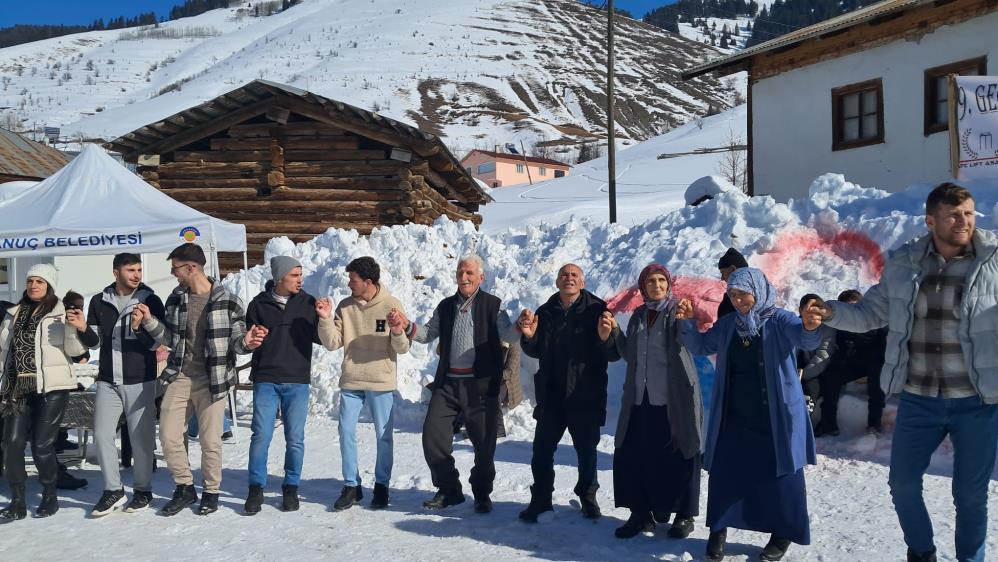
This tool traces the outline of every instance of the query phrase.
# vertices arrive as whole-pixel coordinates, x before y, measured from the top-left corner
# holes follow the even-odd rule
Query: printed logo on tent
[[[181,230],[179,236],[187,243],[192,243],[196,242],[200,238],[200,232],[196,227],[190,226]]]

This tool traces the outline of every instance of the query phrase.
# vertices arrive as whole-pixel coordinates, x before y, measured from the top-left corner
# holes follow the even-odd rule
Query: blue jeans
[[[932,524],[922,496],[923,477],[933,453],[948,434],[952,442],[954,461],[952,487],[956,515],[955,546],[957,559],[961,562],[983,562],[985,558],[985,543],[988,521],[987,510],[988,488],[998,446],[998,405],[984,405],[979,397],[955,399],[931,398],[905,392],[901,395],[892,447],[889,483],[894,504],[906,543],[910,549],[920,554],[934,550]]]
[[[196,438],[199,433],[199,426],[197,416],[195,413],[188,421],[188,426],[187,435],[191,438]],[[227,433],[231,431],[231,425],[230,416],[227,414],[223,416],[223,433]]]
[[[249,486],[258,485],[265,488],[268,474],[267,469],[268,454],[279,407],[281,412],[286,443],[284,468],[285,472],[283,486],[299,486],[304,455],[304,437],[309,398],[310,384],[255,383],[253,389],[253,416],[251,426],[252,433],[249,452]]]
[[[363,406],[367,402],[373,420],[377,442],[377,456],[375,468],[375,482],[387,487],[390,480],[393,461],[393,417],[394,391],[358,391],[340,389],[339,431],[342,472],[345,486],[361,486],[361,480],[358,467],[356,435],[356,425]]]

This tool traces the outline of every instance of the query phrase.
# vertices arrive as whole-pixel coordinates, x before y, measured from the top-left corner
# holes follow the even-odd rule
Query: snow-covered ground
[[[608,226],[602,205],[604,171],[598,161],[578,168],[572,177],[542,186],[496,190],[497,202],[486,207],[484,231],[443,219],[433,226],[401,226],[378,229],[368,237],[334,229],[302,245],[276,238],[267,251],[296,256],[304,265],[306,291],[340,300],[348,294],[343,266],[356,256],[371,255],[382,264],[384,282],[416,321],[426,321],[438,300],[454,292],[453,272],[457,256],[475,250],[487,260],[487,289],[501,297],[512,312],[539,306],[554,290],[555,271],[572,260],[586,270],[588,289],[607,299],[629,291],[642,267],[653,260],[665,264],[679,276],[677,287],[699,296],[707,309],[718,288],[716,261],[727,246],[736,246],[778,285],[781,304],[791,309],[806,291],[834,298],[843,288],[867,288],[879,275],[878,254],[923,233],[922,203],[931,185],[918,185],[896,195],[854,185],[837,174],[817,177],[807,196],[783,205],[768,197],[749,198],[736,191],[724,192],[696,207],[683,207],[683,184],[715,172],[717,155],[656,159],[659,154],[715,146],[740,119],[725,113],[619,153],[620,185],[637,184],[620,202],[621,223]],[[614,508],[611,471],[614,429],[619,407],[624,365],[611,365],[608,420],[599,448],[601,521],[585,521],[572,504],[575,458],[567,435],[557,453],[556,511],[536,525],[520,524],[515,515],[529,500],[534,361],[525,360],[521,368],[528,401],[506,415],[509,436],[498,444],[494,514],[474,515],[470,502],[435,514],[423,511],[420,504],[433,490],[420,446],[422,384],[433,374],[434,348],[418,345],[400,359],[391,508],[380,512],[358,507],[339,513],[329,511],[342,486],[335,416],[341,352],[314,351],[312,395],[300,513],[282,513],[275,507],[280,479],[273,476],[267,508],[254,518],[240,515],[247,484],[248,396],[239,397],[239,441],[225,446],[222,510],[205,519],[187,511],[167,520],[149,512],[90,520],[85,516],[100,494],[99,470],[90,462],[82,468],[91,488],[63,494],[62,510],[51,519],[16,522],[0,531],[0,560],[125,559],[317,560],[321,559],[482,560],[541,558],[551,560],[695,560],[702,555],[707,534],[700,516],[691,539],[667,540],[663,531],[629,540],[614,539],[613,530],[628,514]],[[883,437],[863,436],[865,403],[852,394],[842,401],[840,438],[819,440],[819,464],[807,470],[813,545],[791,548],[788,561],[903,560],[905,550],[887,489],[887,467],[895,406],[888,406]],[[934,458],[924,485],[942,560],[953,560],[953,509],[950,494],[952,451],[946,443]],[[998,224],[998,182],[971,184],[981,213],[977,226],[993,230]],[[734,530],[729,536],[730,561],[754,560],[766,536]],[[359,427],[362,472],[367,502],[373,477],[373,431],[367,422]],[[228,287],[251,294],[260,290],[270,271],[260,266],[226,278]],[[173,488],[163,467],[155,476],[156,507],[163,505]],[[470,445],[462,440],[455,445],[459,469],[466,480],[472,457]],[[284,445],[278,430],[270,452],[272,474],[279,475]],[[989,521],[989,552],[998,552],[998,518]],[[998,514],[998,472],[990,484],[989,509]],[[37,504],[37,481],[30,480],[31,506]],[[191,445],[192,464],[199,466],[197,443]],[[705,384],[711,380],[709,364],[702,363]]]

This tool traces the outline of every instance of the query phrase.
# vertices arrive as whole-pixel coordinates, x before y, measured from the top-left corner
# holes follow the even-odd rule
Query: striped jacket
[[[236,383],[235,363],[236,355],[249,353],[243,342],[246,332],[244,309],[239,299],[212,279],[212,289],[205,308],[207,327],[205,356],[206,360],[205,369],[209,377],[209,389],[214,401],[224,399],[228,391]],[[168,298],[165,307],[165,321],[161,322],[154,318],[143,321],[142,328],[161,344],[168,346],[171,350],[166,366],[159,379],[165,384],[172,382],[183,370],[188,320],[188,290],[178,286]]]

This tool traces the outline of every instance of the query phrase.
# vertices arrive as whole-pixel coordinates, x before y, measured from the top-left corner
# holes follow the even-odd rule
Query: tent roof
[[[88,145],[81,154],[52,176],[19,194],[0,202],[0,212],[3,216],[3,231],[0,235],[0,257],[68,255],[105,255],[128,251],[137,253],[169,251],[184,242],[194,241],[215,251],[242,251],[246,249],[245,226],[210,217],[165,195],[132,173],[96,145]]]

